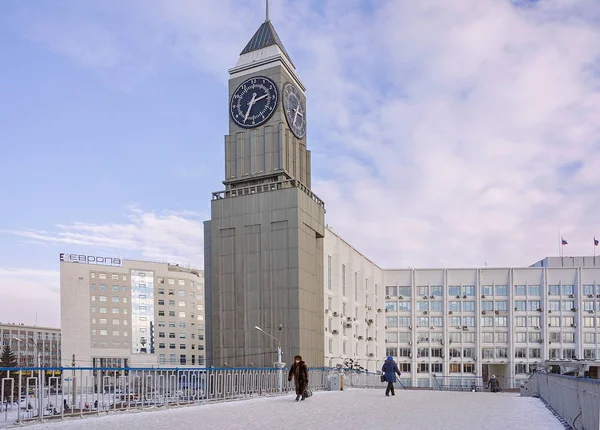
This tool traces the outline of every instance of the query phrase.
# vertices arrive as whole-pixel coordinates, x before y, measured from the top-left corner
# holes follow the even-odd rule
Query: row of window
[[[167,278],[167,285],[176,285],[185,286],[186,281],[181,279],[177,280],[172,278]],[[93,279],[97,279],[104,280],[109,279],[106,273],[99,273],[91,272],[89,276]],[[114,281],[119,281],[120,279],[123,281],[127,281],[127,275],[111,274],[110,279]],[[138,272],[137,276],[144,278],[148,275],[144,272]],[[158,283],[163,284],[165,283],[165,278],[159,277],[157,279]],[[194,287],[194,282],[188,281],[190,287]]]
[[[186,333],[181,333],[180,331],[179,335],[179,339],[186,339],[187,335]],[[164,332],[159,332],[158,335],[159,338],[166,338],[166,333]],[[176,333],[172,332],[170,332],[168,337],[172,339],[176,338]],[[196,335],[194,333],[190,334],[190,339],[195,339]],[[204,335],[199,335],[199,338],[203,339]]]
[[[90,283],[90,289],[94,291],[96,290],[101,291],[108,291],[126,293],[129,291],[129,288],[125,286],[113,285],[109,289],[107,285],[105,284],[99,284],[97,285],[92,283],[91,285]]]
[[[196,356],[192,355],[189,364],[186,354],[180,354],[179,359],[179,364],[177,361],[177,354],[169,354],[169,359],[167,363],[166,354],[159,354],[159,364],[163,365],[167,364],[174,365],[178,364],[183,365],[191,364],[192,365],[197,365],[201,366],[205,365],[205,357],[201,355],[198,356],[197,363],[196,360]]]
[[[541,328],[542,322],[542,317],[538,316],[516,316],[514,319],[514,326],[517,327]],[[497,316],[484,316],[480,317],[480,327],[508,327],[508,323],[509,317],[496,315]],[[452,316],[447,318],[448,322],[448,327],[475,327],[476,321],[476,317],[466,316]],[[412,317],[407,317],[387,316],[385,320],[386,329],[401,327],[406,327],[412,329]],[[444,317],[432,317],[422,316],[415,319],[417,327],[444,327]],[[576,322],[575,317],[567,316],[562,317],[548,317],[548,324],[552,327],[576,327]],[[596,326],[600,326],[600,317],[583,317],[584,327],[592,328]]]
[[[100,307],[96,308],[96,306],[92,306],[91,309],[91,313],[93,314],[97,312],[101,314],[107,314],[108,312],[108,308],[104,307]],[[119,308],[112,308],[112,314],[121,314],[121,309]],[[122,309],[122,314],[126,315],[128,314],[128,310],[129,309],[126,308]]]
[[[449,296],[476,296],[476,285],[451,285],[447,287]],[[541,296],[543,292],[543,288],[539,285],[515,285],[514,292],[516,296]],[[483,296],[508,296],[508,285],[482,285],[480,291]],[[435,286],[417,286],[414,290],[416,296],[442,296],[444,291],[442,286],[437,285]],[[385,286],[385,295],[390,297],[395,296],[402,296],[411,297],[413,288],[409,286]],[[548,295],[574,295],[576,291],[575,285],[548,285]],[[584,284],[581,291],[585,295],[600,295],[600,285]]]
[[[515,343],[540,343],[542,340],[540,332],[515,332],[511,334]],[[480,336],[481,343],[508,343],[508,332],[482,332]],[[469,332],[452,332],[448,334],[449,340],[449,344],[455,343],[476,343],[476,338],[475,333]],[[408,343],[412,341],[412,333],[408,332],[387,332],[385,341],[388,343]],[[439,332],[418,332],[416,338],[417,343],[430,342],[434,343],[443,341],[443,333]],[[549,342],[558,342],[573,343],[575,339],[575,333],[571,332],[549,332]],[[596,333],[592,332],[584,332],[582,340],[586,344],[596,344]],[[600,341],[600,334],[597,339]]]
[[[159,349],[166,349],[166,344],[161,342],[159,342]],[[170,343],[169,345],[169,349],[176,349],[176,344],[174,343]],[[187,349],[187,344],[180,344],[178,349]],[[204,350],[204,345],[198,345],[198,350]],[[196,349],[196,345],[195,344],[191,344],[191,349]]]
[[[493,311],[508,312],[508,300],[483,300],[480,303],[480,311]],[[514,303],[514,311],[543,311],[543,303],[539,300],[516,300]],[[448,311],[455,312],[476,312],[476,301],[448,301]],[[547,308],[551,311],[572,311],[576,310],[576,302],[573,300],[550,300]],[[443,312],[443,301],[419,301],[415,304],[417,312]],[[386,312],[410,312],[412,303],[409,301],[391,301],[387,300],[385,304]],[[600,310],[600,301],[587,300],[582,302],[585,311]]]
[[[124,304],[128,303],[128,298],[126,297],[112,296],[111,298],[111,302],[114,303],[124,303]],[[101,295],[97,297],[94,295],[91,296],[91,301],[94,302],[97,300],[99,302],[107,302],[109,297]]]
[[[201,294],[197,294],[192,291],[189,291],[189,297],[193,298],[195,297],[199,300],[203,300],[203,295]],[[185,297],[187,293],[183,290],[178,290],[177,295],[180,297]],[[163,288],[159,288],[158,291],[158,295],[165,295],[165,289]],[[175,290],[173,289],[168,289],[168,295],[171,296],[175,296]]]

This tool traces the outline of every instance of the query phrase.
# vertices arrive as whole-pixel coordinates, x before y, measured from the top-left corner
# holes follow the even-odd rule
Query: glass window
[[[432,326],[435,327],[442,327],[443,325],[443,318],[441,317],[431,317],[430,320]]]
[[[573,295],[574,293],[574,285],[562,285],[562,294],[565,295]]]
[[[464,301],[463,304],[463,311],[466,312],[474,312],[475,310],[475,302],[473,301]]]
[[[410,287],[408,286],[401,286],[403,287],[398,287],[398,291],[399,297],[410,297],[411,295]]]
[[[529,316],[528,319],[528,326],[531,327],[540,327],[541,323],[540,322],[540,317],[538,316]]]
[[[474,327],[475,325],[475,317],[463,317],[463,325],[469,327]]]
[[[499,300],[501,301],[495,301],[495,308],[494,310],[505,312],[508,311],[508,301],[504,300]]]
[[[548,319],[550,328],[551,327],[560,327],[560,317],[549,317]]]
[[[435,297],[441,297],[443,294],[443,287],[441,286],[430,286],[430,294]]]
[[[493,301],[482,301],[481,303],[481,307],[482,311],[493,311]]]
[[[538,296],[541,294],[540,287],[539,285],[529,285],[528,288],[528,294],[532,296]]]
[[[590,295],[594,295],[595,293],[594,285],[583,285],[583,294],[588,296]]]
[[[395,286],[386,286],[385,288],[385,292],[386,296],[393,297],[397,296],[397,287]]]
[[[448,303],[448,307],[449,311],[458,312],[460,312],[461,308],[461,302],[459,301],[451,301],[449,302]]]
[[[421,296],[425,296],[429,297],[429,287],[427,286],[418,286],[417,289],[418,295]]]
[[[515,285],[515,295],[519,296],[523,296],[526,295],[526,286],[524,285]]]
[[[493,332],[485,332],[481,333],[482,342],[485,343],[493,343],[494,341],[494,339]]]
[[[470,296],[475,296],[475,286],[465,285],[467,286],[463,286],[463,295]]]
[[[484,327],[493,327],[493,317],[481,317],[481,326]]]
[[[448,288],[449,292],[449,296],[460,296],[461,289],[460,286],[449,286]]]
[[[541,309],[541,302],[537,300],[532,300],[528,301],[528,310],[532,311],[536,311]]]
[[[118,303],[120,302],[120,298],[116,296],[113,296],[112,299],[112,303]]]
[[[549,310],[554,311],[560,311],[560,306],[561,302],[557,300],[552,300],[548,302],[549,306]]]
[[[417,301],[418,307],[418,311],[420,312],[429,311],[429,302],[427,301],[419,301],[418,303]]]
[[[507,286],[505,285],[496,285],[495,288],[495,296],[506,296],[508,295]]]
[[[526,301],[515,301],[515,310],[518,311],[526,311]]]
[[[394,317],[388,316],[386,318],[386,323],[387,327],[398,327],[398,317]]]
[[[505,316],[496,316],[495,319],[495,326],[498,327],[507,327],[507,317]]]
[[[527,333],[525,332],[517,332],[513,335],[515,335],[515,342],[518,343],[526,343],[527,335]]]
[[[560,295],[560,286],[558,285],[549,285],[548,288],[548,294],[551,295]]]
[[[398,319],[399,323],[397,324],[401,327],[409,327],[411,324],[411,318],[409,317],[399,317]]]
[[[526,327],[526,317],[524,317],[518,316],[520,317],[515,317],[515,326],[518,327]]]
[[[562,301],[562,310],[565,311],[570,311],[575,309],[575,303],[574,301],[566,300],[564,301]]]
[[[410,312],[411,308],[411,302],[405,301],[401,301],[403,302],[398,302],[398,310],[401,312]]]
[[[493,294],[493,286],[489,285],[485,286],[483,286],[481,287],[482,295],[488,296],[492,296]]]

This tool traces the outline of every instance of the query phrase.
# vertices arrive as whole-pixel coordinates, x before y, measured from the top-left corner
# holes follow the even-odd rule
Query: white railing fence
[[[600,380],[573,377],[549,373],[538,372],[533,374],[529,380],[524,383],[521,389],[521,395],[539,397],[551,408],[568,424],[574,429],[600,430]]]

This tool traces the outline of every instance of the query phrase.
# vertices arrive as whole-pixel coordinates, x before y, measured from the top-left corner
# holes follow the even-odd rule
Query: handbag
[[[304,391],[304,397],[306,398],[311,397],[313,393],[312,392],[310,388],[306,388]]]
[[[381,382],[386,382],[385,374],[384,376],[383,373],[380,377]]]

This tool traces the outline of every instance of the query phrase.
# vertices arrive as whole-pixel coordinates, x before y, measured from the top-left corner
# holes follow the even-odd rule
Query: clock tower
[[[306,89],[297,75],[295,67],[269,18],[267,1],[267,17],[242,51],[236,65],[229,70],[229,133],[225,137],[225,190],[213,193],[211,205],[211,220],[205,223],[205,282],[206,296],[207,366],[250,366],[271,367],[276,360],[275,352],[278,345],[283,349],[283,361],[291,365],[294,355],[301,354],[309,366],[324,366],[324,288],[323,269],[324,203],[311,190],[311,155],[307,147]],[[254,327],[259,327],[274,338],[269,337]]]

